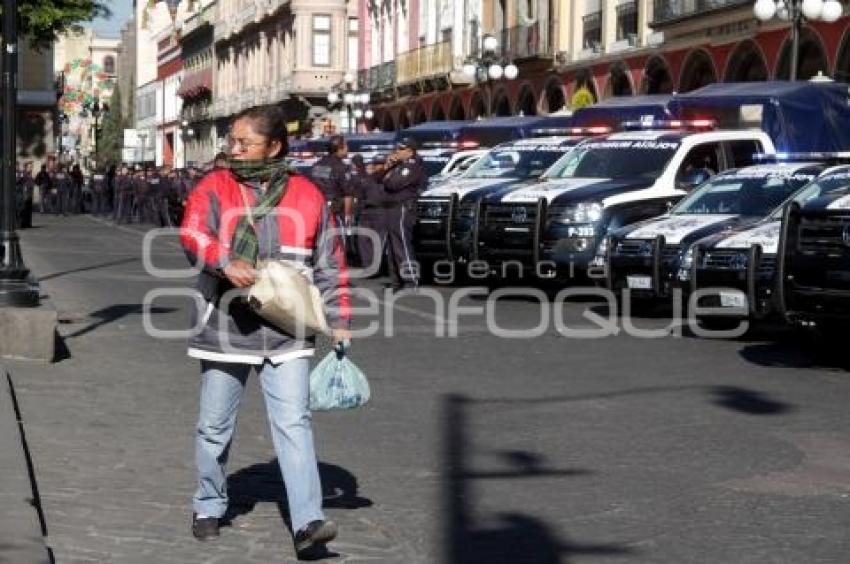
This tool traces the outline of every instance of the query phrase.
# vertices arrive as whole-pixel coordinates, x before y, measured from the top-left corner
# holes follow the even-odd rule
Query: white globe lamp
[[[810,20],[820,20],[824,5],[823,0],[803,0],[801,6],[801,10],[804,17]]]
[[[505,78],[509,80],[513,80],[517,78],[519,71],[517,66],[512,63],[507,65],[504,69],[504,74]]]
[[[335,92],[329,92],[327,96],[327,99],[330,104],[336,104],[339,100],[339,95]]]
[[[821,19],[826,22],[831,23],[837,21],[843,14],[843,9],[841,3],[836,0],[828,0],[822,4]]]
[[[767,21],[773,18],[776,12],[776,6],[772,0],[757,0],[753,8],[755,17],[761,21]]]
[[[498,47],[498,40],[493,35],[489,35],[484,38],[483,43],[483,47],[485,51],[496,51]]]
[[[492,64],[488,69],[488,76],[493,80],[497,80],[501,78],[503,74],[503,68],[497,64]]]

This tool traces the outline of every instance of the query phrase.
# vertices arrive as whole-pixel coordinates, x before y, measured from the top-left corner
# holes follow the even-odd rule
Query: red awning
[[[185,75],[177,92],[177,95],[185,99],[191,99],[206,95],[212,92],[212,68],[205,68]]]

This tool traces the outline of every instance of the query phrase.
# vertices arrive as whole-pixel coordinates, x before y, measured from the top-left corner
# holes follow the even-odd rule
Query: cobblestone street
[[[552,330],[535,339],[499,339],[487,333],[483,318],[461,317],[459,338],[434,338],[434,304],[422,296],[401,301],[394,315],[395,338],[374,337],[355,342],[352,357],[370,378],[374,400],[362,410],[314,415],[327,515],[340,524],[341,536],[331,546],[339,562],[502,562],[839,563],[849,554],[850,454],[847,373],[843,368],[820,364],[786,335],[758,335],[735,341],[684,338],[638,339],[625,335],[589,341],[567,340]],[[53,365],[7,362],[16,388],[44,508],[50,546],[58,563],[237,563],[294,561],[284,496],[256,379],[250,380],[229,464],[230,522],[216,543],[200,544],[189,535],[190,501],[194,486],[193,435],[198,400],[198,365],[185,356],[185,341],[151,339],[142,325],[143,296],[154,287],[189,287],[191,280],[155,280],[142,267],[142,228],[116,227],[89,217],[41,217],[22,236],[26,263],[42,279],[42,290],[59,311],[66,357]],[[189,304],[187,299],[167,298],[156,301],[151,317],[157,328],[186,328]],[[506,326],[533,327],[540,316],[533,302],[505,299],[498,318]],[[185,258],[173,238],[154,242],[153,262],[161,268],[184,268]],[[568,303],[566,319],[577,324],[587,303]],[[635,319],[643,327],[663,327],[664,319]]]

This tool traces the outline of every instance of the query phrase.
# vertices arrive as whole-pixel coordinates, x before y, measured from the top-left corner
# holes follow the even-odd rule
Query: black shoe
[[[317,558],[327,553],[325,545],[336,538],[337,534],[337,525],[331,521],[316,520],[311,522],[295,534],[295,548],[298,559],[309,560]]]
[[[200,541],[205,541],[215,539],[220,536],[219,525],[219,519],[216,517],[210,517],[198,518],[196,514],[193,513],[192,520],[192,533],[195,538]]]

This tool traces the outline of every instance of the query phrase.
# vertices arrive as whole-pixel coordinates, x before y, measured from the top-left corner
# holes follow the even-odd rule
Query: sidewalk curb
[[[24,564],[54,564],[54,558],[44,539],[47,532],[33,468],[20,411],[10,373],[3,366],[0,381],[0,452],[4,453],[0,458],[0,502],[4,510],[0,514],[0,561]]]

